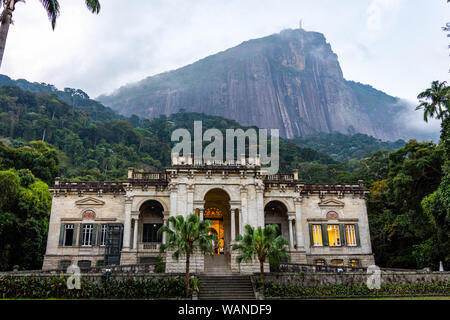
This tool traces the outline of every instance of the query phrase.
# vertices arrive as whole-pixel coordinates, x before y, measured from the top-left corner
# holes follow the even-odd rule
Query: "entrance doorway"
[[[213,256],[205,256],[205,272],[210,273],[225,274],[231,272],[229,265],[231,257],[230,252],[231,237],[230,212],[230,197],[223,189],[212,189],[204,196],[204,207],[203,218],[212,222],[210,233],[216,233],[219,242],[213,244]]]
[[[219,242],[215,242],[213,246],[213,250],[215,255],[221,255],[225,254],[224,245],[225,245],[224,236],[224,232],[223,213],[219,208],[215,207],[211,207],[204,210],[204,219],[211,221],[212,225],[211,224],[210,234],[216,234]]]

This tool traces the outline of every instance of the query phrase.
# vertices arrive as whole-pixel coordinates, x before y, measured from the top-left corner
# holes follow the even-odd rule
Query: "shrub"
[[[338,297],[355,296],[379,296],[402,295],[412,295],[437,294],[448,295],[450,291],[450,282],[437,281],[435,282],[426,282],[402,284],[383,284],[379,290],[372,290],[364,285],[349,285],[318,286],[308,287],[293,285],[284,285],[268,282],[265,283],[265,288],[264,292],[265,296],[270,297],[321,297],[334,296]]]
[[[67,285],[67,276],[62,275],[42,278],[35,276],[18,277],[10,276],[0,277],[0,298],[7,299],[27,298],[28,299],[150,299],[173,298],[180,298],[185,296],[185,286],[184,281],[181,277],[165,278],[156,278],[145,280],[138,280],[130,277],[124,280],[110,280],[107,282],[94,283],[81,279],[81,289],[68,290]]]

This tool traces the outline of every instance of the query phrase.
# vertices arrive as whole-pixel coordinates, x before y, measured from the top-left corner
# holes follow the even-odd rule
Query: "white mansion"
[[[169,216],[185,215],[196,212],[202,219],[210,219],[220,242],[215,244],[214,257],[232,271],[242,273],[259,271],[258,264],[238,264],[236,260],[237,252],[231,250],[231,246],[243,231],[245,225],[262,226],[269,224],[278,224],[281,235],[289,241],[290,263],[364,267],[374,263],[371,245],[365,197],[367,193],[362,183],[354,185],[315,185],[300,183],[297,172],[290,174],[266,175],[256,159],[242,159],[237,163],[192,163],[192,159],[172,158],[172,166],[163,173],[142,173],[129,168],[127,181],[121,182],[61,182],[58,178],[51,190],[53,197],[47,245],[43,269],[55,269],[64,268],[71,264],[77,264],[81,267],[118,264],[123,265],[153,262],[158,255],[160,244],[166,240],[156,233]],[[168,253],[165,257],[166,272],[184,272],[184,260],[174,261]],[[213,259],[198,254],[192,260],[192,271],[202,272]]]

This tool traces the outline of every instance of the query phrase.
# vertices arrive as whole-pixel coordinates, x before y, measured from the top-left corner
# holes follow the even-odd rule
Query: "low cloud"
[[[398,103],[404,106],[407,106],[397,119],[397,125],[404,128],[405,135],[405,139],[416,139],[420,141],[425,140],[433,140],[434,142],[438,142],[440,134],[441,125],[441,121],[436,119],[428,119],[428,123],[424,121],[423,110],[415,110],[419,103],[413,100],[401,99]]]

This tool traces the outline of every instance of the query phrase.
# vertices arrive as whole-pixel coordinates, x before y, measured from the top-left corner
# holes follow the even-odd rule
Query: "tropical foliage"
[[[160,247],[161,252],[168,252],[168,254],[172,254],[173,258],[177,260],[182,256],[185,260],[185,274],[186,298],[189,294],[190,290],[190,259],[194,253],[198,253],[213,254],[213,243],[218,241],[217,235],[209,231],[212,224],[210,220],[200,220],[199,216],[195,214],[190,214],[185,218],[180,215],[175,217],[173,216],[168,218],[168,225],[161,227],[158,231],[159,235],[165,233],[166,237],[166,241]]]
[[[380,289],[374,290],[369,289],[366,285],[353,285],[349,284],[345,285],[321,286],[310,286],[288,285],[284,285],[268,282],[265,285],[265,289],[264,293],[265,297],[335,297],[382,296],[395,296],[428,295],[448,295],[450,288],[450,282],[446,281],[439,282],[425,282],[406,284],[383,284]]]
[[[247,224],[244,229],[244,235],[240,235],[237,239],[238,243],[232,246],[232,250],[239,250],[237,258],[237,263],[246,262],[258,261],[260,266],[260,282],[264,287],[264,263],[270,259],[277,261],[287,260],[288,256],[287,251],[288,241],[281,236],[277,236],[277,231],[278,225],[270,224],[272,225],[266,225],[265,228],[260,227],[254,228]]]
[[[67,275],[60,276],[48,276],[43,278],[36,276],[0,276],[0,299],[106,299],[157,299],[180,298],[185,297],[185,290],[184,281],[182,277],[156,278],[142,280],[129,277],[124,280],[110,280],[106,282],[97,283],[81,279],[81,290],[69,290],[67,286]],[[188,294],[191,296],[192,292]]]

